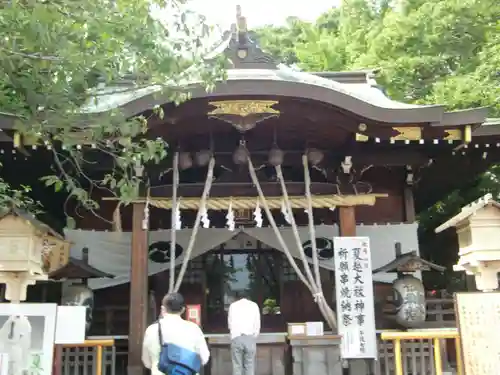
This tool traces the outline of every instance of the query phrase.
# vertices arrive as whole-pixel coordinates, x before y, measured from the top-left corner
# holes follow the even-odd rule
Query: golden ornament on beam
[[[280,112],[271,107],[279,102],[275,101],[265,100],[229,100],[227,101],[223,101],[209,102],[210,105],[216,107],[216,108],[209,112],[208,116],[212,118],[216,118],[231,124],[234,127],[241,132],[245,132],[254,128],[259,123],[270,118],[278,116]]]
[[[413,141],[422,139],[422,129],[419,127],[393,127],[392,129],[398,132],[399,134],[390,138],[391,141]]]
[[[209,102],[209,105],[217,107],[208,113],[209,116],[226,115],[236,115],[244,117],[254,114],[274,114],[278,115],[280,112],[272,107],[276,104],[278,104],[278,101],[264,100],[230,100],[226,101],[219,101]]]
[[[462,140],[462,131],[459,129],[445,129],[444,131],[446,135],[444,138],[444,140],[451,141],[458,141]]]
[[[367,142],[369,139],[369,137],[363,134],[357,133],[355,135],[355,140],[358,142]]]

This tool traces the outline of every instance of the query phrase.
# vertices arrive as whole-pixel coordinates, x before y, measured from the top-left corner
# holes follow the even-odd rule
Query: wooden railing
[[[115,343],[114,339],[91,339],[79,344],[56,345],[54,363],[54,375],[68,375],[72,374],[93,375],[115,375],[115,369],[116,356],[115,347]],[[109,365],[111,371],[103,371],[104,365]],[[105,358],[105,349],[110,349],[107,354],[112,358]]]
[[[463,375],[462,356],[457,330],[453,329],[439,330],[433,329],[431,330],[409,331],[379,331],[377,335],[379,358],[373,364],[373,370],[361,373],[359,375],[443,375],[443,369],[450,370],[455,367],[457,375]],[[85,344],[57,346],[54,367],[54,375],[115,375],[126,374],[127,364],[127,338],[118,336],[113,339],[108,337],[96,337],[85,342]],[[456,345],[449,345],[447,349],[443,344],[447,339],[454,340]],[[450,359],[448,358],[456,351],[456,358]]]
[[[464,375],[463,368],[462,355],[459,335],[457,329],[452,329],[448,330],[433,330],[411,331],[404,332],[400,331],[387,331],[382,333],[380,337],[382,341],[392,341],[394,345],[394,361],[395,375],[406,375],[406,366],[403,366],[402,347],[402,342],[416,340],[432,340],[433,345],[434,371],[435,375],[442,375],[443,371],[442,348],[441,344],[443,340],[450,339],[456,340],[455,341],[457,372],[458,375]],[[411,373],[417,372],[414,368]]]

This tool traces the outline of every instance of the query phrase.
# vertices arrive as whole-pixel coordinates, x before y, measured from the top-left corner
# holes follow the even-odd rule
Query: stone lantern
[[[69,247],[63,237],[45,224],[39,221],[33,215],[16,209],[12,208],[0,214],[0,283],[6,283],[5,298],[13,302],[18,302],[26,300],[27,286],[35,284],[37,280],[47,280],[47,275],[45,271],[52,249],[60,247]]]
[[[94,293],[88,286],[88,279],[105,278],[113,278],[114,276],[95,268],[89,264],[89,252],[88,248],[82,248],[82,259],[70,257],[67,263],[63,266],[49,273],[50,280],[62,281],[79,280],[79,282],[73,283],[62,288],[61,305],[78,306],[86,306],[86,332],[88,333],[92,323],[94,303]]]
[[[434,230],[437,234],[454,226],[458,235],[459,251],[459,257],[458,264],[454,266],[454,271],[465,271],[467,274],[475,276],[476,285],[478,289],[485,292],[492,291],[498,288],[498,273],[500,270],[500,241],[498,240],[500,236],[500,203],[494,201],[491,194],[488,194],[478,200],[462,208],[461,212]]]
[[[419,257],[415,251],[403,254],[400,242],[395,245],[395,259],[387,264],[377,269],[373,270],[374,274],[382,272],[387,273],[397,273],[397,278],[392,285],[392,289],[394,297],[395,317],[396,323],[406,328],[420,328],[424,325],[427,313],[426,309],[425,290],[422,281],[413,275],[419,271],[433,271],[443,272],[446,268],[430,262]]]

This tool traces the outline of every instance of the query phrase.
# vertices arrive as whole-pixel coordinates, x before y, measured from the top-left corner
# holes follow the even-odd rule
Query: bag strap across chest
[[[163,346],[164,344],[164,342],[162,332],[161,325],[160,323],[161,319],[158,319],[157,323],[158,329],[158,335],[160,346]]]

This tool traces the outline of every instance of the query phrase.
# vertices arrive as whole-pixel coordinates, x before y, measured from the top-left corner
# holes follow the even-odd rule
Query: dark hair
[[[237,300],[245,298],[247,298],[247,294],[248,294],[246,290],[235,290],[233,293],[234,298]]]
[[[164,296],[163,301],[162,299],[162,304],[166,311],[166,312],[171,313],[177,314],[182,313],[184,306],[184,299],[182,295],[180,293],[174,292],[175,293],[170,293]]]

